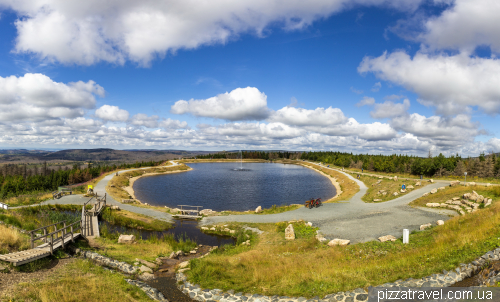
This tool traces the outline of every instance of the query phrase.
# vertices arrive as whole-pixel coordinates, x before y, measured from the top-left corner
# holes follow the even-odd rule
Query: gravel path
[[[408,206],[409,203],[431,189],[443,186],[448,182],[440,181],[415,190],[405,195],[393,200],[381,203],[365,203],[360,199],[367,192],[367,187],[360,181],[348,174],[337,170],[356,182],[360,187],[360,191],[349,200],[337,203],[328,203],[319,208],[308,209],[304,207],[296,210],[277,214],[265,215],[235,215],[207,217],[201,220],[200,225],[206,225],[227,222],[271,223],[285,221],[303,219],[312,223],[320,228],[320,232],[328,239],[338,238],[349,239],[352,243],[369,241],[388,234],[401,238],[404,227],[413,230],[418,229],[420,225],[439,220],[446,220],[457,213],[450,210],[427,209],[415,208]],[[108,205],[118,205],[121,209],[166,221],[172,222],[173,218],[170,214],[151,209],[143,208],[118,202],[108,195],[107,200]],[[59,199],[46,201],[41,204],[73,204],[82,205],[90,199],[81,195],[67,195]],[[96,184],[94,191],[102,194],[114,174],[110,174]],[[120,172],[121,173],[137,169],[132,169]]]
[[[269,215],[241,215],[208,217],[201,220],[201,225],[206,225],[230,221],[241,222],[272,223],[281,221],[302,219],[312,222],[314,226],[319,227],[322,234],[329,239],[337,238],[348,239],[353,243],[374,240],[381,236],[390,234],[401,238],[404,227],[412,230],[419,229],[419,226],[430,222],[434,223],[438,220],[446,220],[451,218],[447,215],[456,215],[455,211],[435,210],[428,209],[424,210],[411,207],[407,204],[434,188],[444,186],[443,182],[434,183],[413,191],[396,199],[381,203],[365,203],[360,198],[368,191],[364,183],[343,172],[336,170],[357,182],[361,190],[348,201],[336,203],[328,203],[319,208],[308,209],[304,207],[293,211]]]

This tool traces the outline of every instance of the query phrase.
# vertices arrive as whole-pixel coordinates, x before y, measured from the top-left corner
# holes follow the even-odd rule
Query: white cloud
[[[173,1],[160,1],[148,0],[142,1],[120,0],[98,1],[99,0],[74,1],[42,0],[38,1],[16,0],[1,0],[0,5],[12,9],[18,14],[19,18],[15,23],[18,33],[16,40],[15,51],[21,52],[35,53],[41,58],[68,64],[73,63],[87,65],[101,61],[122,64],[128,59],[146,65],[154,58],[179,49],[193,49],[200,46],[227,42],[244,33],[253,33],[261,37],[270,24],[281,25],[284,30],[292,30],[303,29],[317,20],[357,5],[380,5],[389,6],[402,10],[413,10],[420,4],[421,0],[390,1],[386,0],[320,0],[304,1],[254,0],[231,1],[215,0],[207,2]]]
[[[159,122],[159,127],[166,129],[190,129],[190,128],[187,123],[188,122],[176,120],[169,119],[164,119]]]
[[[133,125],[140,126],[144,126],[148,128],[157,128],[158,126],[158,122],[159,116],[156,115],[148,116],[147,115],[142,113],[139,113],[131,117],[130,123]]]
[[[350,87],[350,90],[356,94],[362,94],[363,92],[363,90],[359,90],[354,88],[355,87]]]
[[[310,110],[302,108],[289,107],[285,107],[275,112],[270,116],[269,120],[275,122],[280,122],[288,125],[301,126],[305,126],[324,125],[322,126],[333,125],[344,123],[347,119],[343,113],[340,109],[330,107],[326,109],[319,107],[314,110]]]
[[[422,140],[428,139],[438,146],[444,146],[442,145],[457,147],[472,142],[477,135],[485,133],[479,129],[479,124],[471,121],[470,116],[466,115],[458,115],[452,118],[447,118],[436,116],[426,117],[416,113],[414,113],[407,116],[402,116],[392,119],[390,124],[394,129],[415,135]]]
[[[72,118],[78,117],[83,115],[86,109],[94,108],[96,101],[94,96],[104,96],[104,89],[93,81],[83,82],[73,82],[66,84],[54,81],[45,75],[28,73],[20,77],[13,76],[5,77],[0,77],[0,121],[30,121],[65,117]]]
[[[270,112],[267,106],[267,96],[256,88],[252,87],[238,88],[228,92],[203,100],[196,100],[192,99],[188,101],[182,100],[176,102],[171,108],[171,112],[175,114],[184,114],[189,113],[195,116],[229,120],[231,121],[244,120],[261,120],[267,118]]]
[[[315,132],[332,136],[350,136],[357,137],[361,139],[370,141],[373,140],[389,140],[396,137],[397,133],[389,124],[381,123],[377,122],[369,124],[361,124],[353,118],[349,118],[346,123],[341,124],[327,127],[308,127],[307,129]]]
[[[118,121],[124,122],[128,120],[129,116],[129,112],[123,109],[121,109],[117,106],[105,105],[103,105],[95,111],[96,116],[104,120],[111,121],[120,122]]]
[[[398,84],[417,93],[420,97],[419,102],[427,106],[435,106],[439,114],[453,115],[468,112],[468,106],[477,106],[486,112],[492,114],[500,113],[500,64],[500,60],[494,59],[473,58],[462,54],[450,56],[445,54],[432,55],[419,52],[412,58],[404,52],[398,51],[391,54],[385,52],[382,56],[375,58],[365,57],[357,69],[361,73],[373,72],[378,78]]]
[[[425,20],[423,24],[424,32],[419,35],[418,39],[434,49],[456,49],[468,53],[472,53],[478,45],[486,45],[491,46],[492,50],[498,53],[500,52],[500,25],[497,18],[500,14],[500,2],[495,0],[455,0],[451,6],[444,11],[441,15]]]
[[[374,105],[374,110],[370,112],[370,117],[378,119],[391,118],[399,116],[406,115],[408,110],[410,106],[410,100],[406,99],[401,103],[395,103],[391,101],[386,101],[383,103],[378,103]]]
[[[378,92],[380,89],[382,85],[381,86],[381,82],[376,82],[378,83],[375,83],[371,90],[373,92]]]
[[[367,105],[371,105],[375,104],[375,99],[373,97],[369,97],[365,96],[361,101],[356,104],[357,107],[361,107]]]

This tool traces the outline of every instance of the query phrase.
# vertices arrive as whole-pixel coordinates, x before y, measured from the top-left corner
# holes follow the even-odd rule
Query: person
[[[359,175],[358,173],[357,178],[360,179],[360,174]]]
[[[362,167],[362,174],[364,170]]]

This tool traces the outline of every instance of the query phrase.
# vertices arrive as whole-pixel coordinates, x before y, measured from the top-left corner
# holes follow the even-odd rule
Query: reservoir
[[[198,205],[215,211],[230,210],[238,211],[253,210],[257,207],[269,208],[274,205],[302,204],[307,200],[313,198],[321,198],[325,201],[335,196],[336,190],[329,178],[311,169],[291,164],[263,163],[232,163],[194,163],[186,164],[194,170],[186,172],[143,177],[134,182],[134,189],[136,197],[143,202],[153,205],[173,207],[180,205]]]

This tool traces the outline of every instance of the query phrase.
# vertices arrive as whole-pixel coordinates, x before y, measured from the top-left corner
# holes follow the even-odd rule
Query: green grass
[[[484,197],[491,198],[495,201],[498,201],[500,198],[500,187],[494,186],[495,187],[475,186],[469,187],[459,186],[454,187],[448,187],[444,190],[438,190],[438,192],[434,194],[430,194],[416,199],[409,204],[412,206],[424,206],[428,203],[443,203],[455,197],[459,197],[461,198],[464,193],[471,193],[474,189],[479,195],[483,195]]]
[[[71,205],[47,205],[45,206],[38,206],[16,209],[5,211],[0,211],[0,220],[26,230],[33,230],[48,225],[65,220],[68,225],[81,219],[78,211],[81,211],[81,206]],[[62,211],[73,212],[76,214],[65,213]]]
[[[149,297],[138,287],[127,283],[121,274],[113,273],[98,266],[87,260],[78,259],[73,262],[66,265],[63,269],[59,269],[55,274],[48,279],[40,282],[20,283],[12,293],[12,297],[10,301],[58,301],[62,302],[71,301],[112,301],[120,302],[127,301],[151,301]]]
[[[274,214],[281,213],[298,209],[299,208],[304,206],[301,205],[294,204],[290,205],[282,205],[280,206],[274,205],[269,208],[265,209],[267,208],[262,209],[262,212],[256,214],[254,210],[246,211],[240,212],[242,211],[224,211],[220,212],[220,216],[235,215],[246,215],[250,214],[263,215]]]
[[[107,207],[102,212],[102,219],[114,225],[123,226],[140,229],[155,231],[161,231],[169,229],[173,227],[171,223],[155,219],[150,218],[144,215],[137,214],[126,211],[114,211]],[[128,214],[131,217],[127,217]]]
[[[366,185],[368,189],[365,195],[361,199],[366,202],[373,202],[374,199],[380,199],[379,203],[380,202],[388,201],[402,196],[416,189],[418,189],[430,184],[430,182],[424,181],[421,182],[421,186],[415,186],[416,182],[415,180],[404,180],[400,178],[396,181],[384,178],[379,180],[379,177],[362,175],[359,179]],[[401,193],[402,184],[407,186],[412,185],[415,189],[406,189],[406,193]],[[379,193],[380,190],[386,190],[387,194],[385,195]],[[397,196],[392,195],[394,192],[398,192]],[[378,180],[381,183],[377,184]]]
[[[327,247],[310,236],[299,237],[292,241],[285,241],[283,231],[284,224],[279,227],[275,224],[258,224],[259,228],[266,232],[253,241],[251,246],[237,246],[227,250],[223,249],[204,258],[193,261],[190,271],[186,272],[189,282],[200,284],[202,288],[216,288],[268,295],[277,295],[313,297],[363,287],[373,286],[408,278],[419,278],[458,267],[462,263],[468,263],[488,251],[500,247],[500,203],[468,215],[454,217],[441,226],[436,226],[426,230],[412,233],[410,237],[410,244],[403,244],[401,238],[394,242],[382,242],[374,241],[346,246]]]

